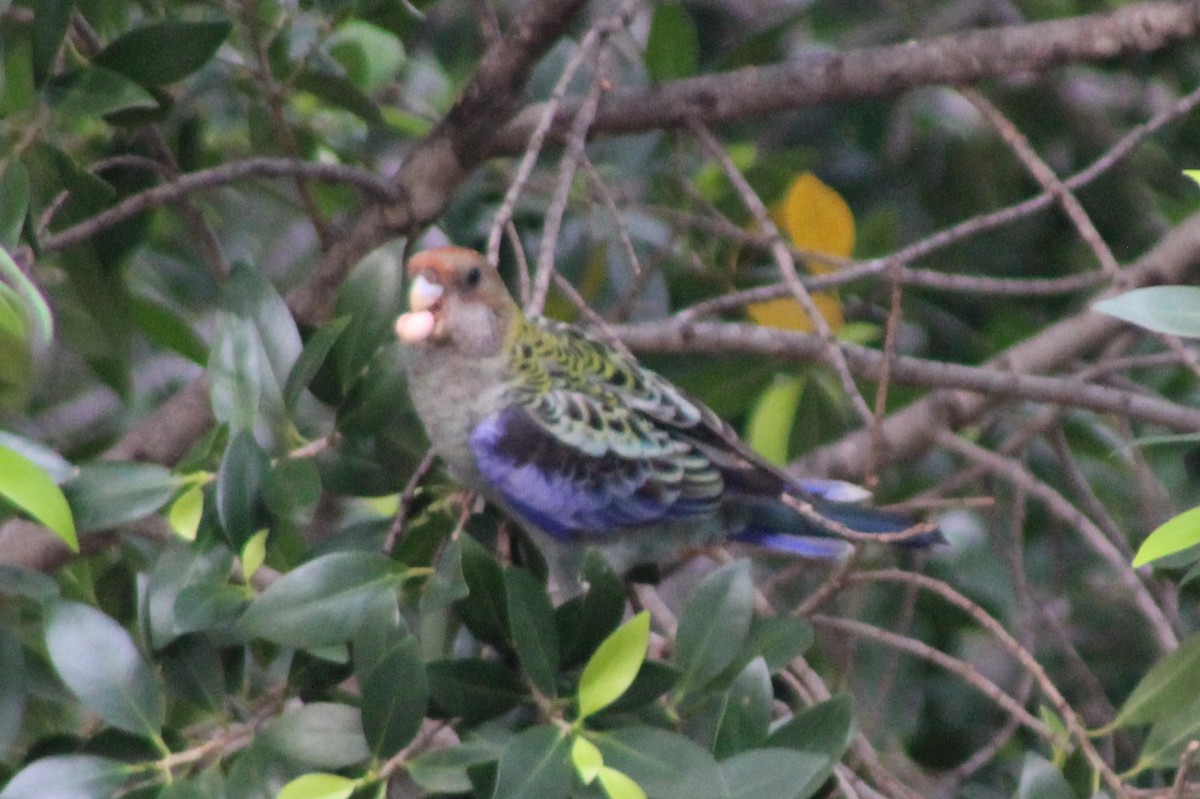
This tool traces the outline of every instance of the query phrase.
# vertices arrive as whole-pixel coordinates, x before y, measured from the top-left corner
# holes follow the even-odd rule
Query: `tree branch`
[[[1029,400],[1108,413],[1118,413],[1180,431],[1194,431],[1200,423],[1200,410],[1159,398],[1084,382],[1076,377],[1052,377],[1015,373],[995,362],[991,367],[977,367],[903,356],[892,356],[890,379],[894,383],[943,389],[958,389],[988,396],[989,401],[1001,399]],[[749,324],[711,322],[687,324],[666,320],[612,327],[613,331],[632,349],[647,352],[697,352],[719,354],[742,352],[830,363],[825,343],[819,336]],[[838,346],[852,370],[861,377],[880,380],[886,366],[883,352],[839,341]]]
[[[525,83],[542,54],[557,40],[585,0],[534,0],[524,6],[508,32],[488,48],[463,94],[437,126],[410,152],[392,182],[400,200],[371,207],[361,216],[350,233],[330,249],[311,278],[288,295],[288,304],[299,321],[313,325],[325,320],[331,312],[336,292],[347,273],[362,257],[381,244],[400,235],[412,235],[437,218],[470,171],[486,159],[494,132],[508,121],[516,109]]]
[[[592,133],[628,133],[685,125],[689,118],[701,118],[709,125],[834,102],[895,95],[921,85],[970,85],[986,78],[1043,72],[1068,63],[1099,61],[1148,53],[1196,36],[1200,28],[1200,11],[1195,3],[1147,2],[1119,9],[1113,13],[973,31],[884,47],[810,55],[778,65],[755,67],[668,82],[650,88],[618,88],[606,94],[591,128]],[[490,140],[491,155],[521,152],[542,111],[539,104],[527,108]],[[558,109],[549,135],[563,141],[582,100],[567,101]]]
[[[1002,370],[1013,375],[1027,375],[1048,372],[1081,356],[1123,329],[1124,323],[1112,317],[1084,310],[1017,344],[985,363],[984,367]],[[882,425],[885,460],[889,462],[913,458],[929,446],[936,431],[948,425],[958,426],[974,420],[994,403],[995,397],[957,391],[937,391],[885,419]],[[1195,214],[1183,221],[1136,261],[1122,270],[1123,288],[1132,288],[1153,283],[1180,283],[1200,266],[1200,214]],[[860,473],[870,446],[867,431],[859,431],[832,444],[812,452],[792,465],[809,473],[851,478]]]

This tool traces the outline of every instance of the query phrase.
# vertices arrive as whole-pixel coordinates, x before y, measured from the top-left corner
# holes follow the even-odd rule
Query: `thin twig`
[[[818,308],[800,278],[790,251],[760,198],[711,132],[693,117],[689,122],[689,128],[711,157],[718,162],[759,226],[766,232],[771,243],[770,248],[784,281],[811,321],[818,337],[824,342],[827,356],[841,382],[843,390],[865,425],[872,425],[873,414],[854,381],[851,371],[828,323]]]
[[[100,232],[146,211],[166,205],[202,189],[207,189],[250,178],[289,178],[296,177],[354,185],[376,199],[389,199],[395,197],[392,189],[374,174],[365,170],[338,165],[314,163],[283,158],[260,157],[230,162],[211,169],[183,174],[176,180],[129,196],[117,204],[81,222],[42,239],[40,248],[47,252],[59,251],[84,242]]]
[[[556,185],[544,216],[540,247],[532,287],[529,310],[534,313],[540,313],[544,305],[552,278],[557,272],[555,265],[555,255],[558,237],[576,172],[586,144],[588,130],[598,108],[604,89],[608,84],[605,76],[609,52],[602,41],[597,52],[595,62],[596,75],[592,82],[571,128],[565,151],[559,163]]]
[[[1036,152],[1028,140],[1007,117],[980,92],[970,87],[960,87],[959,90],[992,125],[1043,189],[1060,204],[1077,231],[1096,257],[1102,270],[1109,279],[1115,279],[1120,271],[1120,267],[1115,257],[1078,199]]]
[[[404,531],[418,488],[431,469],[437,455],[433,449],[426,451],[418,465],[411,475],[400,495],[396,512],[382,547],[382,552],[386,555],[390,556]]]
[[[884,569],[870,572],[861,572],[851,577],[851,581],[868,583],[878,581],[913,583],[940,596],[965,612],[978,624],[993,636],[1003,649],[1008,652],[1027,670],[1033,675],[1039,689],[1065,724],[1070,734],[1090,764],[1100,775],[1116,799],[1127,799],[1128,795],[1116,772],[1106,763],[1094,746],[1086,728],[1073,709],[1031,653],[1016,640],[1003,626],[982,608],[944,582],[927,576],[895,569]]]
[[[822,614],[814,614],[808,618],[815,624],[874,640],[929,661],[951,672],[992,700],[1013,718],[1020,720],[1021,724],[1047,741],[1055,741],[1055,734],[1041,720],[1036,718],[993,682],[981,674],[972,665],[952,657],[916,639],[902,635],[856,620],[833,617]]]
[[[1017,485],[1044,503],[1050,511],[1080,533],[1085,542],[1106,562],[1132,596],[1133,604],[1148,621],[1156,642],[1162,652],[1170,652],[1178,647],[1178,636],[1172,624],[1124,555],[1092,520],[1087,517],[1056,490],[1030,473],[1022,464],[967,441],[947,431],[940,431],[934,435],[938,444],[965,457]]]

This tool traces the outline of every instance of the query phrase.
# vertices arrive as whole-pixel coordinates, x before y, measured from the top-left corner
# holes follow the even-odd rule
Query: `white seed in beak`
[[[429,281],[422,275],[417,275],[412,282],[409,293],[409,302],[411,310],[415,312],[427,311],[434,306],[444,293],[444,287]]]

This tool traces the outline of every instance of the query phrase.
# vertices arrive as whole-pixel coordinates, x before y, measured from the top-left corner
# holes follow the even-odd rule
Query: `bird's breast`
[[[469,443],[471,432],[480,421],[504,407],[507,383],[503,362],[498,359],[465,358],[448,348],[413,348],[407,363],[409,389],[414,406],[424,425],[431,444],[456,479],[468,487],[478,490],[485,488]]]

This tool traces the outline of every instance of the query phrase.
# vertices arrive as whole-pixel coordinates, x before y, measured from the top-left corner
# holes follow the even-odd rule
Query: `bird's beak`
[[[429,281],[422,275],[418,274],[414,279],[410,288],[409,297],[410,309],[415,312],[428,311],[440,300],[444,292],[444,287]]]

